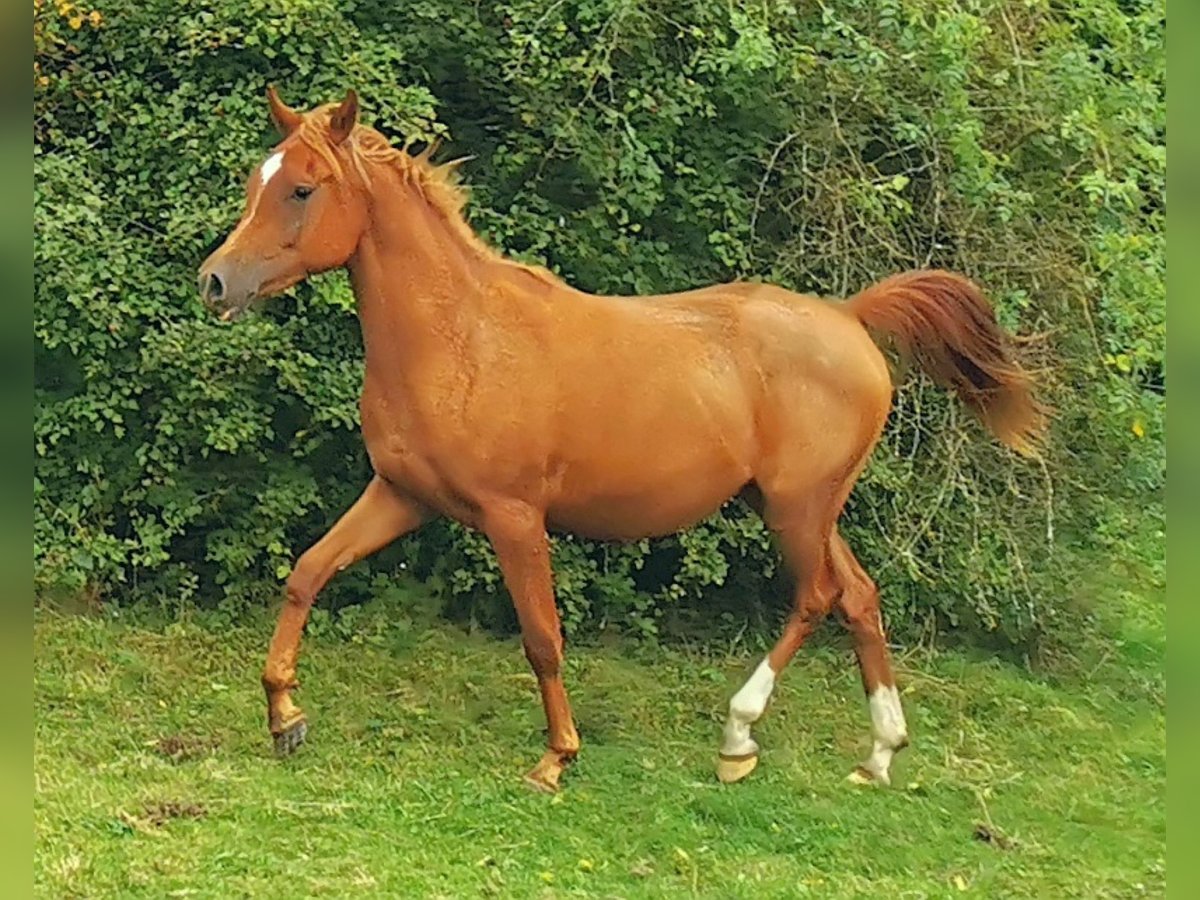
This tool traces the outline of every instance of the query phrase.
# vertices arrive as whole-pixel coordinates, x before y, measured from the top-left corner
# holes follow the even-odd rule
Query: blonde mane
[[[464,244],[484,258],[516,267],[543,281],[556,285],[564,283],[546,268],[517,262],[506,257],[481,239],[467,222],[463,212],[469,198],[469,192],[459,179],[458,167],[471,157],[460,158],[440,165],[432,163],[431,158],[438,145],[433,141],[420,153],[414,156],[404,147],[396,147],[374,128],[357,123],[348,137],[339,147],[331,144],[328,135],[330,120],[339,104],[331,103],[316,108],[304,118],[297,132],[298,139],[315,152],[342,178],[345,172],[344,162],[349,162],[365,185],[372,186],[370,165],[387,166],[399,173],[405,182],[414,187],[434,212],[441,217]]]

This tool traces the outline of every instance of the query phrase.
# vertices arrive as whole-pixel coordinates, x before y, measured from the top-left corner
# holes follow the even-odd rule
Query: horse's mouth
[[[249,303],[230,306],[220,313],[218,317],[219,321],[223,323],[230,323],[235,321],[243,315],[249,308]]]
[[[231,323],[239,319],[249,310],[267,299],[278,295],[304,280],[308,274],[307,270],[299,273],[288,273],[265,282],[248,295],[238,299],[227,300],[217,315],[220,322],[225,323]]]

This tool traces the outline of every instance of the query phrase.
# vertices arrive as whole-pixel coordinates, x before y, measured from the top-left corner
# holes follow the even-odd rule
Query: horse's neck
[[[430,208],[410,185],[389,183],[373,203],[372,222],[349,266],[363,332],[368,376],[389,379],[411,368],[431,365],[461,345],[464,322],[478,328],[481,318],[472,314],[481,308],[488,264],[442,214]]]

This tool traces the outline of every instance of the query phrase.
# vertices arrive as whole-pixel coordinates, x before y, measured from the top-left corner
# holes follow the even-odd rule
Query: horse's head
[[[255,299],[276,295],[312,274],[343,266],[353,254],[368,222],[367,197],[351,166],[341,165],[339,150],[356,126],[358,103],[352,90],[340,104],[320,107],[306,114],[292,109],[281,101],[272,87],[267,92],[271,116],[284,139],[249,177],[245,209],[237,226],[200,267],[199,282],[202,299],[226,321],[235,318]]]

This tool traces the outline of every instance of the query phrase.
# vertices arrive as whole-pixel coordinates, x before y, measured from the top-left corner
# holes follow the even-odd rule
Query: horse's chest
[[[443,464],[446,454],[436,452],[437,437],[424,434],[429,430],[404,409],[364,392],[361,412],[363,440],[374,471],[383,478],[426,506],[471,525],[476,517],[477,506],[471,499],[472,492],[452,468]]]

